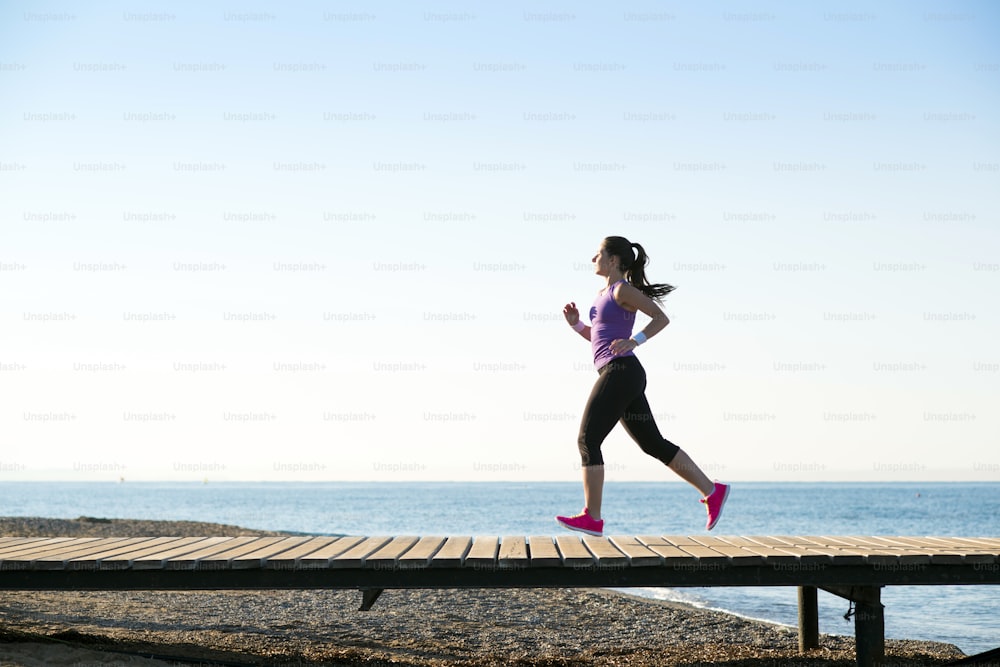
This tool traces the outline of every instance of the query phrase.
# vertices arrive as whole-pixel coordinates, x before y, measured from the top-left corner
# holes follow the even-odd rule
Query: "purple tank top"
[[[616,357],[610,348],[611,343],[618,339],[627,339],[631,337],[635,319],[635,313],[627,310],[619,305],[613,297],[616,282],[598,296],[590,310],[591,328],[591,339],[595,368],[599,369]],[[629,356],[634,356],[634,352],[630,351],[618,357]]]

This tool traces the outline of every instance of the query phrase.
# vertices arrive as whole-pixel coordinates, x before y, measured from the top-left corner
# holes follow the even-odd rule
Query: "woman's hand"
[[[620,355],[628,352],[638,347],[638,343],[630,338],[628,339],[616,339],[609,345],[611,352],[615,355]]]
[[[574,326],[580,319],[578,310],[574,301],[565,305],[563,311],[564,316],[567,322],[570,326]]]

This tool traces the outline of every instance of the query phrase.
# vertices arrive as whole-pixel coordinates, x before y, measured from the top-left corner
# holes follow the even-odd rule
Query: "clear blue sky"
[[[0,479],[577,480],[577,423],[594,377],[587,345],[566,327],[559,311],[568,300],[587,305],[602,284],[588,262],[602,237],[616,233],[643,244],[651,256],[650,277],[679,286],[663,306],[673,323],[639,351],[649,375],[648,395],[665,436],[687,449],[712,477],[729,480],[1000,480],[997,404],[1000,358],[996,296],[1000,281],[1000,11],[991,1],[865,3],[552,3],[518,6],[471,3],[163,3],[4,3],[0,15]],[[609,479],[675,480],[618,431],[604,445]]]

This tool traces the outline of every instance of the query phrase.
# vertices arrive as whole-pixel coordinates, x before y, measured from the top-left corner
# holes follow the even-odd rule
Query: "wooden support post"
[[[856,648],[857,663],[859,667],[872,667],[881,663],[884,658],[884,607],[880,601],[880,587],[875,586],[863,587],[864,593],[856,603],[855,618]]]
[[[798,591],[798,627],[799,651],[804,653],[819,646],[818,613],[817,588],[813,586],[799,586]]]
[[[383,592],[384,589],[378,588],[367,588],[365,589],[361,589],[362,595],[362,603],[359,611],[367,611],[371,609],[374,604]]]

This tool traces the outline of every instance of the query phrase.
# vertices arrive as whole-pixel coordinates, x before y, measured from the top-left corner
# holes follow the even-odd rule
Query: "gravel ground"
[[[800,656],[794,629],[598,589],[387,590],[369,612],[357,611],[361,596],[357,591],[121,592],[5,592],[0,615],[0,665],[163,665],[179,661],[242,665],[561,665],[670,666],[723,665],[734,667],[855,665],[852,637],[823,635],[820,649]],[[115,520],[0,519],[0,535],[103,536],[277,534],[209,524]],[[953,645],[887,639],[887,662],[893,665],[943,665],[964,655]],[[138,654],[159,659],[138,661]]]

